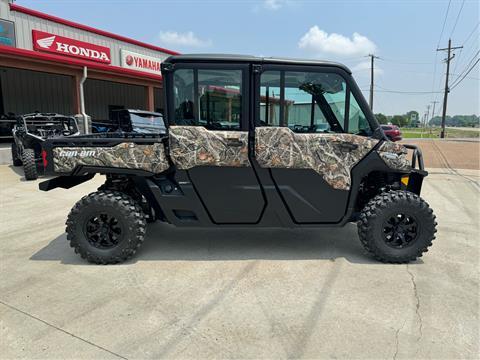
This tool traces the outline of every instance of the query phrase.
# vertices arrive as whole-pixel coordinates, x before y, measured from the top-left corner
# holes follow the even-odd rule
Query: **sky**
[[[480,115],[480,63],[465,75],[479,57],[480,33],[480,2],[476,0],[452,0],[420,1],[410,0],[383,1],[339,0],[334,1],[254,0],[239,1],[219,0],[196,1],[192,0],[43,0],[17,0],[16,4],[183,53],[225,53],[322,59],[342,62],[349,67],[367,99],[370,82],[370,63],[367,54],[376,54],[374,111],[389,115],[402,114],[415,109],[422,116],[435,100],[435,115],[441,115],[446,66],[446,52],[437,52],[436,48],[445,48],[450,36],[453,46],[465,46],[455,52],[451,65],[451,90],[448,100],[447,115]],[[460,81],[454,88],[455,80]],[[431,118],[433,108],[429,112]]]

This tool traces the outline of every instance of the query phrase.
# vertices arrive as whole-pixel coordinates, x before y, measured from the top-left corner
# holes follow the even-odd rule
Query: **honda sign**
[[[37,30],[32,30],[33,48],[38,51],[48,52],[63,55],[109,64],[111,63],[110,50],[108,47],[101,46],[94,44],[81,41]]]

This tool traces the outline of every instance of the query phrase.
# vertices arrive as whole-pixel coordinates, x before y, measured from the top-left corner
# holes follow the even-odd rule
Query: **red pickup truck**
[[[402,140],[401,132],[397,125],[381,125],[381,127],[383,130],[386,136],[392,141],[398,141]]]

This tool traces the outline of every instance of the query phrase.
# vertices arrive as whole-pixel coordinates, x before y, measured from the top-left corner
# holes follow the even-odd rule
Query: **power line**
[[[450,89],[451,90],[452,90],[460,84],[465,78],[473,69],[480,61],[480,59],[479,57],[476,61],[465,74],[461,79],[454,83]]]
[[[480,22],[478,22],[474,27],[470,34],[468,35],[466,39],[463,43],[462,45],[465,45],[474,33],[476,29],[480,24]]]
[[[377,59],[384,61],[401,64],[405,64],[422,65],[431,65],[435,63],[433,62],[415,62],[403,61],[399,61],[391,59],[380,57]],[[437,60],[436,63],[438,63]]]
[[[462,44],[462,46],[465,46],[466,44],[474,33],[475,33],[475,31],[480,24],[480,22],[478,22],[474,27]],[[457,57],[453,71],[453,73],[455,73],[457,68],[461,62],[460,61],[461,56],[463,52],[463,48],[461,48],[459,53]]]
[[[377,84],[374,85],[382,90],[374,90],[377,92],[395,93],[402,94],[412,94],[410,95],[419,94],[425,94],[440,93],[443,91],[418,91],[412,90],[414,91],[408,90],[394,90],[385,88]],[[361,91],[367,91],[365,90],[361,89],[363,90]]]
[[[457,17],[452,30],[450,35],[450,39],[451,38],[456,28],[459,18],[464,6],[465,2],[465,0],[463,0],[461,7],[457,15]]]
[[[437,49],[439,46],[445,29],[445,27],[448,16],[449,11],[451,3],[451,0],[449,0],[448,7],[447,5],[447,10],[445,15],[443,24],[439,39],[437,45]]]
[[[449,0],[443,23],[442,28],[439,39],[437,45],[437,49],[439,48],[445,28],[448,16],[451,3],[451,0]],[[434,90],[435,86],[436,75],[437,67],[437,63],[438,51],[436,51],[435,54],[434,69],[432,83],[432,91]],[[436,94],[434,99],[436,102],[438,94],[437,96]],[[444,76],[441,76],[440,83],[443,77]]]
[[[455,83],[458,79],[459,78],[464,75],[465,71],[470,68],[471,64],[474,62],[476,57],[480,54],[480,50],[478,50],[473,56],[466,66],[465,67],[460,73],[457,78],[454,82]],[[453,83],[452,86],[454,85]]]

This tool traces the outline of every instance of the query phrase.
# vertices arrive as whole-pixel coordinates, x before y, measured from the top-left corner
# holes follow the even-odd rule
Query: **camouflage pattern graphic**
[[[298,134],[285,127],[258,127],[256,131],[256,141],[255,150],[256,158],[261,167],[268,168],[280,168],[313,169],[323,177],[326,182],[336,189],[349,190],[351,183],[351,177],[350,173],[353,166],[361,160],[378,142],[377,140],[350,134]]]
[[[411,166],[410,162],[407,157],[408,150],[403,145],[390,141],[384,141],[380,146],[377,151],[380,156],[385,163],[391,168],[397,170],[411,170]]]
[[[163,143],[157,143],[145,145],[133,143],[122,143],[112,147],[59,147],[53,149],[54,172],[71,172],[77,165],[95,166],[99,166],[134,169],[139,169],[155,173],[159,173],[165,171],[169,166]]]
[[[171,126],[169,130],[170,152],[170,156],[175,165],[180,169],[189,169],[198,166],[215,166],[246,167],[250,166],[248,155],[248,133],[237,131],[210,131],[203,127],[185,126]]]

